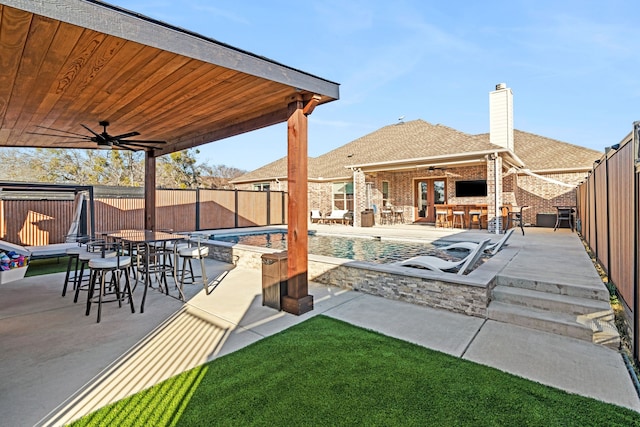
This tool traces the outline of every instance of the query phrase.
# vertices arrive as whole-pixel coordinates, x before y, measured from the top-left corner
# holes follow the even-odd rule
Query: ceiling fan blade
[[[86,136],[80,136],[60,135],[47,133],[33,132],[25,132],[25,133],[33,135],[49,136],[61,138],[65,138],[90,141],[90,137]]]
[[[111,139],[118,140],[131,137],[132,136],[136,136],[140,135],[140,133],[135,131],[127,133],[124,134],[111,137]]]
[[[53,131],[67,134],[87,138],[87,136],[83,134],[78,133],[60,129],[53,128],[42,126],[37,125],[34,127],[50,131]],[[29,133],[31,132],[26,132]]]
[[[108,142],[106,138],[102,135],[96,132],[87,126],[83,124],[80,125],[83,127],[94,135],[98,140],[99,141],[95,141],[99,143],[101,141],[106,143],[107,142]]]

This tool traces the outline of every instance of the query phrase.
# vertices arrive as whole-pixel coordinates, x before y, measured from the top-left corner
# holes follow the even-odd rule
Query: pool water
[[[382,264],[400,261],[419,255],[436,255],[442,258],[456,260],[465,256],[467,252],[439,251],[432,243],[358,237],[329,235],[309,234],[309,253],[313,254]],[[220,235],[210,236],[210,240],[215,240],[254,246],[283,250],[287,249],[286,232],[270,232],[266,233],[243,234],[237,235]]]

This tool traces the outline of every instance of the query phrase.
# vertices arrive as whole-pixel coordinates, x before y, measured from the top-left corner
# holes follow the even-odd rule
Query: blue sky
[[[472,134],[489,132],[488,95],[498,83],[505,82],[514,92],[514,123],[516,129],[599,150],[619,142],[631,130],[632,122],[640,119],[640,27],[638,23],[640,3],[634,0],[583,1],[456,1],[404,0],[396,1],[326,0],[322,1],[256,0],[221,1],[203,0],[110,0],[114,4],[198,33],[340,84],[340,100],[318,107],[309,118],[309,156],[317,156],[405,117],[405,121],[419,119],[448,126]],[[201,146],[199,159],[212,165],[223,164],[249,171],[286,155],[286,124],[282,125]]]

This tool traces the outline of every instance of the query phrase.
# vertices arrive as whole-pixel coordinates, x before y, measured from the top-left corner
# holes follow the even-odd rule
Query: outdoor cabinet
[[[372,227],[374,224],[375,220],[374,213],[372,209],[365,209],[367,210],[361,212],[361,226],[364,227]]]
[[[282,252],[262,255],[262,289],[263,305],[279,310],[282,310],[282,297],[287,295],[287,252]]]

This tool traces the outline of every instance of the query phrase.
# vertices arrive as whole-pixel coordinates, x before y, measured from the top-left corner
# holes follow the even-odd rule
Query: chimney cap
[[[496,90],[506,89],[507,88],[507,84],[505,83],[498,83],[496,86]]]

